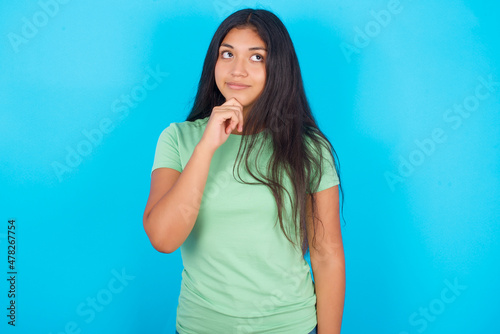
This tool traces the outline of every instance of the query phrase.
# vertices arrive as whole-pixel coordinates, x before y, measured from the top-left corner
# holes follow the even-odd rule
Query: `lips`
[[[241,84],[243,83],[231,82],[226,82],[227,86],[232,89],[244,89],[250,87],[249,85]]]

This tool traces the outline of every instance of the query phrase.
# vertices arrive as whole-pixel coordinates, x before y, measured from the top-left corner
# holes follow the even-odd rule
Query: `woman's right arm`
[[[157,250],[164,253],[172,253],[182,245],[192,230],[197,219],[212,157],[219,146],[226,141],[232,131],[237,127],[242,131],[243,121],[242,106],[236,99],[232,98],[220,106],[214,108],[201,139],[183,170],[180,172],[171,168],[158,168],[152,171],[150,192],[143,217],[143,225],[153,247]]]
[[[144,228],[154,248],[162,253],[170,253],[175,251],[185,240],[193,228],[198,215],[202,197],[208,176],[209,167],[214,152],[206,147],[200,142],[195,148],[193,153],[182,172],[169,168],[158,168],[153,171],[151,177],[151,187],[143,218]]]

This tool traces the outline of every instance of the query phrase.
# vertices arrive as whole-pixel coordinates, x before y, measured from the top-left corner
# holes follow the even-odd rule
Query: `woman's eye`
[[[231,52],[227,51],[223,51],[221,54],[222,58],[228,58],[232,55]]]
[[[257,61],[262,61],[263,59],[263,57],[261,55],[257,54],[256,54],[252,56],[252,60]]]

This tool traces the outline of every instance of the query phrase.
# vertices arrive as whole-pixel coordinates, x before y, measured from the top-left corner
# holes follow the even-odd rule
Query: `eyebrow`
[[[267,52],[267,49],[263,47],[253,47],[249,48],[250,51],[257,50],[263,50]],[[235,48],[231,45],[226,43],[222,43],[221,46],[223,46],[233,49]]]

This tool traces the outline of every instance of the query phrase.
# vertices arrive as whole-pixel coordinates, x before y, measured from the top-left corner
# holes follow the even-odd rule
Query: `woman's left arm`
[[[345,292],[345,260],[340,226],[338,186],[335,186],[313,194],[316,202],[315,211],[315,216],[321,220],[322,224],[317,222],[316,232],[315,249],[312,245],[312,240],[313,230],[311,216],[311,199],[309,195],[307,205],[307,232],[310,252],[311,266],[313,271],[317,301],[316,307],[317,311],[318,330],[318,334],[335,334],[340,333],[343,313]]]

